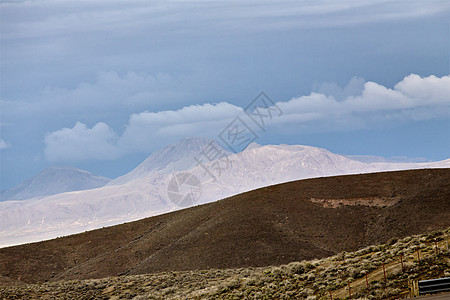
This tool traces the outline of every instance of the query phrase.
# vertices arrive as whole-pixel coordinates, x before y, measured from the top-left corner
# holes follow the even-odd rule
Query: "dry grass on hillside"
[[[330,291],[334,299],[348,298],[348,282],[351,287],[352,299],[392,299],[406,296],[408,292],[408,280],[412,280],[450,276],[450,253],[448,243],[450,233],[450,229],[409,237],[400,240],[392,239],[388,244],[368,247],[355,252],[343,253],[319,260],[295,262],[285,265],[256,268],[216,269],[193,271],[167,272],[154,274],[113,277],[100,279],[63,281],[29,285],[0,287],[0,298],[13,299],[35,298],[44,299],[180,299],[188,298],[195,299],[289,299],[293,298],[310,299],[330,299]],[[365,272],[368,273],[369,289],[366,288]],[[386,268],[387,281],[384,280],[383,261]],[[404,258],[404,272],[401,267],[400,255]],[[417,248],[420,252],[420,265],[417,259]]]

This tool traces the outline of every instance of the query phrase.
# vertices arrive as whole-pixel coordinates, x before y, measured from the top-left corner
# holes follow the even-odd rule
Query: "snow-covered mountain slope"
[[[374,163],[370,164],[356,161],[320,148],[306,146],[272,145],[259,147],[255,145],[240,153],[185,170],[168,173],[151,172],[142,172],[142,177],[134,174],[135,178],[122,184],[110,185],[90,190],[64,193],[39,199],[30,199],[26,201],[12,201],[0,202],[0,246],[3,246],[41,240],[134,220],[220,199],[257,188],[279,183],[301,179],[325,176],[420,168],[450,168],[450,159],[441,162],[423,163]],[[159,166],[170,165],[171,161],[167,160]]]
[[[151,181],[136,181],[129,184],[114,186],[107,186],[88,190],[63,193],[43,198],[35,198],[24,201],[8,201],[0,202],[0,246],[10,245],[47,239],[117,224],[153,215],[170,211],[172,206],[159,195],[163,193],[164,187],[158,188],[160,178],[156,177]]]
[[[219,145],[216,141],[202,137],[189,137],[191,138],[186,138],[175,144],[172,144],[152,154],[134,169],[130,172],[109,182],[108,185],[117,185],[126,183],[138,178],[148,175],[153,172],[157,172],[162,174],[166,174],[175,171],[180,171],[189,169],[197,165],[199,160],[209,161],[204,152],[206,152],[206,155],[213,154],[211,151],[219,150],[225,155],[230,155],[231,153]]]
[[[27,180],[19,185],[1,193],[0,201],[13,200],[22,200],[30,198],[47,196],[70,191],[86,190],[103,186],[110,180],[104,177],[98,176],[87,171],[71,167],[61,167],[50,167],[43,170],[33,178]]]
[[[230,168],[221,171],[220,175],[213,178],[199,166],[188,171],[202,181],[202,198],[198,201],[202,203],[212,201],[261,187],[295,180],[318,177],[388,171],[427,168],[450,168],[450,159],[438,162],[424,163],[365,163],[353,160],[320,148],[297,145],[293,146],[285,145],[270,145],[249,149],[229,157]],[[211,163],[209,168],[214,169]]]

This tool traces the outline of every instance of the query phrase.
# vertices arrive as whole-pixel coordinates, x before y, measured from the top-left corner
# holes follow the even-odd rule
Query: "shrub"
[[[290,273],[295,274],[303,274],[305,272],[305,268],[302,264],[298,262],[293,262],[295,263],[290,263],[288,266]]]

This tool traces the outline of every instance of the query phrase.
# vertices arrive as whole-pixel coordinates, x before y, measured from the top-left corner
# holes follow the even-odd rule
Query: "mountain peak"
[[[208,138],[202,137],[186,137],[188,138],[184,138],[176,143],[171,144],[165,147],[160,150],[153,153],[152,155],[159,152],[172,152],[174,151],[187,152],[199,150],[200,151],[211,143],[217,143],[213,140]]]
[[[253,142],[249,144],[245,149],[246,150],[250,150],[255,149],[261,147],[261,145],[255,142]]]
[[[201,153],[209,147],[213,147],[221,151],[226,155],[230,155],[232,153],[226,150],[215,141],[211,139],[203,137],[187,137],[176,143],[167,146],[153,153],[132,171],[111,181],[108,185],[115,185],[127,183],[137,178],[142,177],[154,172],[165,174],[175,171],[181,171],[189,169],[196,166],[198,163],[197,159],[201,159],[204,154]]]

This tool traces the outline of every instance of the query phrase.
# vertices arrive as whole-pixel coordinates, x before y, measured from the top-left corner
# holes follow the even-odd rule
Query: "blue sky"
[[[255,128],[260,144],[302,144],[323,147],[337,153],[416,157],[439,161],[450,157],[449,24],[450,4],[446,1],[143,1],[44,1],[4,1],[0,2],[1,24],[0,144],[2,189],[12,187],[50,165],[71,165],[109,177],[116,177],[129,171],[153,151],[186,136],[206,136],[214,138],[237,116],[246,117],[242,110],[263,90],[283,111],[282,116],[273,119],[263,131]]]

